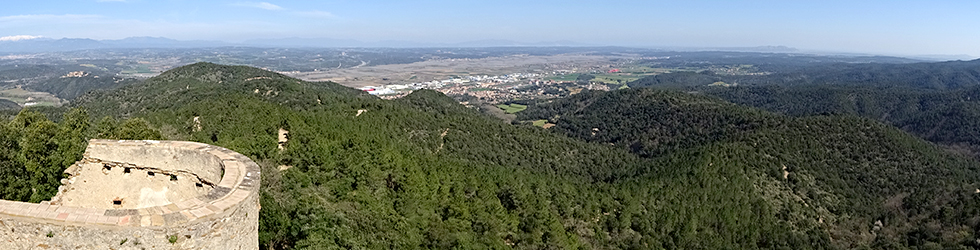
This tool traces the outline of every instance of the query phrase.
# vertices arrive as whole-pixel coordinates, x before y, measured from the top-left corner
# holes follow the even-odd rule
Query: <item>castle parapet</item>
[[[40,248],[75,249],[133,249],[258,249],[258,230],[260,170],[258,165],[245,156],[224,148],[195,142],[169,141],[148,141],[90,140],[83,158],[67,170],[69,177],[63,181],[58,194],[51,202],[39,204],[0,200],[0,249],[29,249]]]

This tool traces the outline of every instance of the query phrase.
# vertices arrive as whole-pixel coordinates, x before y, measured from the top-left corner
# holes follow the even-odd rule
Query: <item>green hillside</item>
[[[56,96],[63,99],[73,99],[90,91],[101,90],[109,90],[122,86],[137,83],[136,79],[126,79],[113,77],[109,74],[102,74],[101,77],[90,76],[80,77],[54,78],[43,80],[27,85],[28,89],[44,92],[51,93]]]
[[[556,124],[555,132],[598,143],[609,143],[647,157],[672,157],[672,152],[692,149],[722,156],[722,171],[741,174],[741,178],[753,179],[755,175],[762,175],[755,187],[772,205],[795,201],[804,204],[803,208],[775,208],[780,218],[792,220],[796,218],[816,219],[835,245],[844,248],[858,247],[889,248],[895,246],[927,247],[941,245],[945,247],[972,246],[978,217],[976,187],[979,179],[975,173],[980,165],[975,161],[950,153],[892,127],[867,119],[845,116],[786,117],[735,105],[710,97],[660,90],[640,89],[622,91],[585,93],[566,99],[531,107],[518,115],[521,120],[549,119]]]
[[[390,102],[330,82],[306,82],[254,68],[200,63],[174,69],[149,80],[112,90],[85,94],[69,105],[86,110],[95,121],[83,137],[124,138],[160,138],[196,141],[224,146],[253,158],[263,169],[260,243],[263,249],[407,249],[430,248],[489,249],[622,249],[709,249],[760,248],[797,249],[940,247],[974,247],[978,217],[976,161],[949,154],[899,130],[870,120],[852,117],[817,117],[793,118],[731,104],[712,97],[650,90],[591,92],[530,107],[517,115],[550,120],[558,125],[550,130],[530,126],[502,124],[497,119],[465,107],[438,92],[423,90]],[[284,151],[276,147],[279,129],[289,131]]]
[[[725,75],[708,72],[677,72],[646,77],[629,83],[634,88],[645,87],[680,90],[700,93],[721,98],[734,103],[756,107],[775,113],[795,116],[824,115],[828,114],[853,115],[874,119],[899,128],[926,140],[942,145],[952,150],[972,155],[980,160],[980,60],[927,63],[890,64],[886,63],[824,63],[807,66],[800,66],[774,67],[774,72],[758,75]],[[720,87],[710,85],[718,81],[737,84],[737,86]],[[767,69],[775,65],[763,63]]]
[[[15,102],[8,100],[4,99],[0,99],[0,110],[20,110],[21,106]]]
[[[629,87],[677,87],[706,86],[715,82],[736,83],[743,86],[788,86],[811,85],[850,86],[856,85],[865,86],[879,86],[911,88],[926,90],[952,90],[971,87],[980,85],[980,60],[919,63],[822,63],[802,66],[791,63],[773,64],[760,60],[760,67],[772,70],[763,75],[731,75],[715,74],[709,71],[696,72],[677,72],[650,76],[628,83]]]
[[[840,86],[836,87],[820,86],[795,86],[791,87],[771,86],[756,86],[719,89],[704,89],[704,93],[737,103],[761,108],[774,112],[795,116],[802,116],[820,114],[844,114],[860,116],[878,120],[895,126],[924,139],[933,142],[980,157],[980,86],[946,91],[926,91],[903,88],[888,88],[865,86]]]
[[[332,83],[310,83],[251,68],[201,64],[174,69],[144,83],[82,97],[71,105],[88,108],[92,114],[145,117],[170,139],[192,140],[225,146],[252,157],[264,167],[261,236],[263,248],[505,248],[708,248],[725,247],[748,248],[827,248],[828,236],[809,219],[782,220],[754,186],[761,179],[723,171],[700,173],[700,169],[711,168],[712,153],[704,151],[680,152],[676,158],[642,159],[625,150],[581,141],[529,127],[508,125],[457,104],[454,100],[434,91],[419,91],[396,101],[384,101]],[[289,140],[283,153],[275,147],[278,128],[289,130]]]

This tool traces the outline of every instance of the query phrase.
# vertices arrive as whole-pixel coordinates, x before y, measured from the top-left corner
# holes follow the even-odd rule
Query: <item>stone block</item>
[[[140,221],[140,226],[143,227],[147,227],[152,225],[151,220],[152,219],[148,216],[143,216]]]
[[[165,208],[171,212],[176,212],[182,210],[179,207],[174,204],[170,204],[163,207]]]
[[[69,215],[66,220],[66,221],[71,222],[84,222],[85,217],[79,214],[69,214]]]
[[[84,222],[86,223],[93,224],[97,224],[101,220],[101,216],[95,215],[86,215],[85,218]]]
[[[131,216],[126,216],[119,218],[117,221],[117,225],[124,226],[124,225],[128,225],[130,222]]]
[[[205,217],[210,215],[214,213],[213,212],[206,208],[203,207],[191,210],[190,209],[190,213],[196,217],[199,218]]]
[[[156,214],[150,216],[151,225],[154,226],[161,226],[165,225],[165,221],[162,215]]]

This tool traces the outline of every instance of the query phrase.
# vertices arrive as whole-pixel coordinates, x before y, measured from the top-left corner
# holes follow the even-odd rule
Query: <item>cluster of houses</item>
[[[368,86],[359,89],[386,99],[392,99],[399,98],[419,89],[431,89],[439,91],[449,96],[469,96],[477,98],[485,102],[492,103],[504,102],[519,99],[531,99],[560,97],[574,91],[570,91],[560,84],[573,82],[567,81],[544,79],[548,74],[528,73],[515,73],[511,74],[491,76],[482,75],[458,77],[444,80],[438,80],[405,84],[392,84],[380,86]],[[597,83],[590,83],[584,86],[578,86],[570,89],[586,89],[609,90],[608,85]],[[563,75],[570,72],[557,72],[553,75]],[[562,89],[560,92],[548,91],[548,89]]]

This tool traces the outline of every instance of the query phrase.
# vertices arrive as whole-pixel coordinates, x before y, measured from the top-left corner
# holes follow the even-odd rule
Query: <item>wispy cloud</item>
[[[288,8],[283,7],[267,2],[239,2],[230,5],[232,6],[254,8],[263,9],[273,11],[281,11],[297,16],[311,18],[334,19],[339,18],[331,12],[316,10],[292,10]]]
[[[195,21],[123,19],[100,15],[66,14],[49,14],[0,16],[0,36],[12,36],[4,40],[24,39],[28,37],[14,35],[42,36],[46,38],[60,38],[67,37],[101,39],[119,39],[127,37],[142,36],[166,37],[175,39],[196,40],[209,39],[231,41],[253,39],[259,37],[284,37],[326,32],[323,27],[329,27],[341,19],[328,12],[309,9],[283,9],[275,13],[302,18],[329,20],[333,21],[317,21],[294,23],[286,22],[287,18],[278,17],[269,19],[256,18],[219,21]]]
[[[189,40],[242,40],[265,36],[285,36],[284,30],[292,27],[275,22],[266,22],[259,20],[232,20],[216,22],[197,22],[158,20],[121,19],[98,15],[55,15],[46,14],[42,15],[24,15],[0,16],[0,36],[28,34],[34,36],[42,36],[46,38],[66,38],[117,39],[128,37],[150,36]]]
[[[312,11],[297,11],[294,13],[300,16],[318,18],[328,18],[332,19],[338,17],[333,14],[325,11],[314,10]]]
[[[0,37],[0,41],[15,41],[28,40],[42,38],[42,36],[21,35],[15,35],[13,36],[8,36]]]
[[[265,2],[240,2],[238,3],[232,4],[233,6],[246,7],[257,8],[274,11],[284,10],[286,9],[282,7],[271,3]]]
[[[98,15],[83,15],[69,14],[61,15],[42,14],[38,15],[20,15],[4,16],[0,16],[0,22],[32,21],[47,20],[59,20],[66,21],[88,19],[97,19],[103,17]]]

